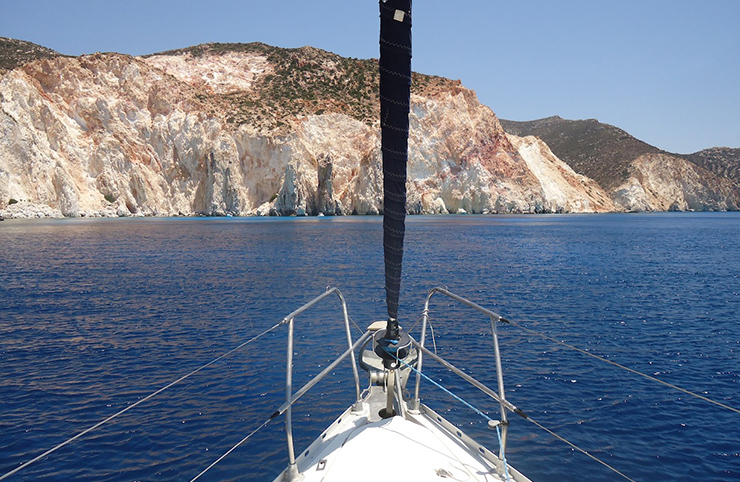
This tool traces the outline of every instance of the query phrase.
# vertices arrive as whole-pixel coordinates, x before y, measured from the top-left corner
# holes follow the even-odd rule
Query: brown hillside
[[[62,55],[55,51],[39,45],[26,41],[3,37],[0,37],[0,72],[14,69],[24,64],[37,59],[54,57]]]
[[[577,172],[595,180],[603,187],[608,190],[616,188],[629,178],[631,163],[641,155],[664,152],[659,149],[635,138],[623,130],[611,125],[602,123],[594,119],[582,120],[568,120],[556,116],[532,121],[519,122],[500,119],[506,132],[520,136],[533,135],[543,140],[559,158],[568,164]]]

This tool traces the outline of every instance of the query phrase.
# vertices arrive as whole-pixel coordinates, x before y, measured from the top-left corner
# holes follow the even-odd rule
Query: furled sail
[[[380,80],[380,105],[382,144],[384,200],[384,215],[383,219],[386,301],[389,319],[385,337],[398,339],[398,311],[405,228],[406,204],[406,168],[408,156],[408,143],[411,73],[411,0],[380,0],[380,58],[379,62]]]

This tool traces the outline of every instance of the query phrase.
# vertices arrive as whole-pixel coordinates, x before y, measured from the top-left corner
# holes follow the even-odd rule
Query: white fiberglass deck
[[[351,481],[378,481],[381,474],[395,480],[436,481],[447,479],[462,481],[506,481],[505,477],[498,475],[496,468],[498,458],[426,407],[418,414],[407,413],[387,419],[381,419],[377,414],[386,395],[378,388],[365,398],[359,411],[348,409],[306,450],[298,456],[296,462],[304,481],[342,482]],[[526,482],[526,478],[510,467],[509,471],[511,480]],[[275,481],[284,480],[282,473]]]

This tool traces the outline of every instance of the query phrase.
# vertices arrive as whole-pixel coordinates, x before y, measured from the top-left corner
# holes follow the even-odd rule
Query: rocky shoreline
[[[259,44],[213,44],[138,58],[114,53],[76,57],[52,56],[23,62],[0,75],[0,214],[6,218],[167,216],[362,215],[382,212],[382,179],[378,122],[374,116],[378,93],[371,60],[346,59],[314,48],[280,49]],[[541,138],[507,133],[495,113],[459,82],[415,74],[410,121],[407,209],[410,214],[485,213],[582,213],[641,211],[718,211],[739,209],[740,192],[736,183],[679,157],[650,152],[621,166],[617,177],[595,179],[560,159]]]

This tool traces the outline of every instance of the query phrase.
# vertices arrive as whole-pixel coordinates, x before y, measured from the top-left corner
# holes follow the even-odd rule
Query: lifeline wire
[[[731,406],[727,405],[691,391],[669,383],[631,368],[625,366],[571,345],[539,332],[527,328],[513,321],[507,320],[508,323],[525,331],[543,338],[554,342],[558,344],[612,365],[648,379],[710,403],[734,412],[740,414],[740,410]]]
[[[632,482],[636,482],[636,481],[600,459],[581,448],[549,429],[544,426],[530,417],[526,417],[526,419],[541,429],[545,431],[556,438],[567,444],[576,450],[587,456],[593,460],[603,465],[617,474],[628,480]]]
[[[221,461],[246,441],[253,435],[266,426],[266,425],[274,418],[270,417],[263,423],[231,448],[210,465],[206,468],[189,482],[193,482],[199,478],[207,472],[213,467]]]
[[[23,469],[49,455],[68,444],[96,429],[131,409],[148,400],[168,389],[180,382],[210,366],[256,340],[280,326],[283,322],[283,320],[270,328],[214,359],[208,363],[185,375],[127,407],[92,426],[32,459],[22,464],[16,468],[0,477],[0,481],[5,479]]]
[[[567,444],[573,448],[606,467],[629,481],[634,482],[634,480],[620,471],[564,438],[528,416],[524,416],[524,418],[548,433]],[[490,422],[492,419],[488,416],[472,405],[444,387],[426,375],[420,372],[403,361],[397,358],[402,363],[416,372],[421,374],[425,379],[444,391],[480,415]],[[507,478],[509,481],[508,466],[504,454],[503,460]],[[502,444],[500,431],[498,425],[496,428],[500,446]]]

